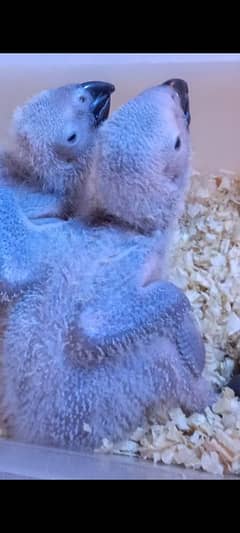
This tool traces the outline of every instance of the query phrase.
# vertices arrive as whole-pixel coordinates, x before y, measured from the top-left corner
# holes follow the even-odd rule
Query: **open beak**
[[[184,112],[186,118],[187,126],[189,127],[191,120],[190,110],[189,99],[189,90],[187,82],[181,79],[170,79],[163,83],[162,85],[168,85],[174,88],[177,93],[178,93],[180,100],[181,106]]]
[[[90,110],[93,114],[95,118],[95,124],[97,128],[102,122],[108,118],[110,109],[111,101],[111,95],[115,90],[115,86],[107,82],[97,81],[89,81],[91,82],[86,82],[81,85],[89,91],[94,101],[91,103]]]

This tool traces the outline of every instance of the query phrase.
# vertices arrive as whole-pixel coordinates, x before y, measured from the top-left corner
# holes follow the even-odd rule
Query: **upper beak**
[[[187,82],[181,79],[170,79],[163,83],[162,85],[168,85],[173,87],[179,95],[181,106],[184,112],[187,124],[188,128],[189,127],[191,120],[190,110],[189,99],[189,91]]]
[[[98,126],[105,120],[107,119],[109,114],[111,101],[111,93],[115,91],[115,86],[109,83],[100,81],[89,81],[91,82],[86,82],[81,85],[88,90],[93,98],[93,102],[91,103],[90,110],[94,115],[95,119],[95,125]]]

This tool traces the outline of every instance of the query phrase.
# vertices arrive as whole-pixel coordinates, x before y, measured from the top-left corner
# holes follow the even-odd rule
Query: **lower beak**
[[[106,94],[104,95],[100,95],[96,98],[92,104],[90,109],[93,113],[95,117],[95,120],[96,126],[99,126],[102,122],[108,118],[110,109],[111,101],[111,96]]]

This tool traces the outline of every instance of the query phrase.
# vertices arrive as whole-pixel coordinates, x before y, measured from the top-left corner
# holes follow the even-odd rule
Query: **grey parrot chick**
[[[146,233],[159,229],[164,232],[176,219],[183,208],[184,197],[189,180],[190,139],[189,132],[190,115],[187,83],[182,80],[170,80],[162,84],[146,90],[116,110],[100,129],[91,179],[85,180],[86,196],[81,195],[80,202],[81,206],[80,213],[94,214],[94,210],[100,211],[121,221],[129,226]]]
[[[14,143],[11,150],[0,155],[0,182],[10,186],[18,185],[16,191],[25,212],[33,218],[38,216],[38,210],[44,216],[46,210],[50,209],[49,215],[58,216],[62,208],[62,203],[66,204],[65,210],[70,210],[71,198],[81,190],[82,184],[90,172],[97,135],[98,128],[109,115],[111,94],[115,89],[112,84],[100,81],[92,81],[79,84],[73,84],[53,89],[43,91],[32,98],[16,110],[13,117],[12,130],[14,137]],[[32,194],[34,192],[54,193],[50,195]]]
[[[76,220],[49,225],[47,229],[30,222],[20,208],[12,192],[3,187],[0,191],[0,290],[14,295],[8,313],[2,341],[1,406],[0,411],[5,414],[9,435],[20,440],[75,449],[99,447],[105,437],[115,442],[122,439],[144,422],[148,412],[157,407],[169,408],[180,405],[186,412],[201,411],[216,400],[216,394],[202,376],[205,360],[204,344],[187,298],[176,286],[165,281],[139,283],[139,270],[159,238],[165,231],[164,217],[153,194],[153,186],[160,196],[155,172],[148,173],[149,168],[155,169],[156,149],[147,151],[147,168],[134,135],[134,152],[139,153],[143,172],[150,185],[144,184],[145,204],[128,200],[128,210],[113,197],[104,212],[111,215],[113,223],[92,225]],[[104,158],[95,158],[109,171],[112,167],[106,158],[108,146],[113,168],[119,159],[119,174],[113,174],[116,180],[121,176],[123,190],[128,177],[120,172],[132,151],[133,142],[128,125],[140,119],[145,104],[150,113],[148,135],[157,142],[159,153],[167,160],[166,152],[175,153],[175,148],[168,144],[174,124],[174,134],[181,132],[175,125],[177,109],[181,122],[182,157],[168,164],[179,173],[173,177],[163,165],[158,176],[163,188],[163,198],[171,199],[168,188],[165,196],[164,182],[168,178],[174,194],[178,189],[176,183],[184,184],[187,179],[189,142],[188,129],[189,118],[183,109],[181,100],[176,91],[167,85],[149,91],[149,98],[143,95],[132,101],[125,115],[123,108],[109,120],[109,128],[117,128],[119,141],[114,148],[106,142],[104,146]],[[107,172],[95,182],[100,208],[108,200],[104,183],[108,176]],[[154,127],[151,137],[151,125],[156,112],[161,116],[167,133],[157,137]],[[134,191],[138,189],[137,177],[142,180],[138,167],[133,167],[134,171],[130,176]],[[110,183],[109,190],[125,198],[122,187]],[[138,143],[146,149],[147,137],[143,126],[143,134],[139,131]],[[167,213],[167,219],[175,213],[182,191]],[[152,95],[160,103],[152,109],[150,104]],[[152,224],[144,225],[152,213]],[[108,127],[107,121],[98,132]],[[146,113],[143,124],[148,123]],[[100,141],[99,147],[100,153],[103,148]],[[148,190],[151,202],[147,202]]]
[[[116,110],[100,129],[96,146],[93,169],[83,188],[79,197],[76,196],[76,210],[82,218],[86,217],[90,222],[106,220],[139,233],[148,234],[151,238],[153,252],[149,255],[142,273],[142,283],[146,284],[167,276],[167,256],[170,249],[172,235],[179,217],[183,212],[185,196],[190,182],[190,156],[191,150],[189,130],[190,118],[190,109],[187,83],[183,80],[174,79],[148,89]]]

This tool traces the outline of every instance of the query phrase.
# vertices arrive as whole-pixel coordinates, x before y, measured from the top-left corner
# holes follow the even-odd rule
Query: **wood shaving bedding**
[[[175,464],[204,470],[212,474],[240,473],[240,401],[226,385],[234,369],[240,370],[240,180],[231,172],[224,171],[220,176],[203,176],[198,173],[194,174],[186,205],[185,213],[176,232],[174,250],[172,254],[170,280],[183,289],[190,301],[203,334],[206,348],[206,365],[204,373],[206,378],[223,388],[219,399],[212,409],[207,408],[204,414],[195,413],[187,418],[180,408],[171,410],[165,417],[157,411],[144,428],[140,428],[126,441],[115,447],[110,442],[104,441],[101,451],[137,456],[168,464]]]

